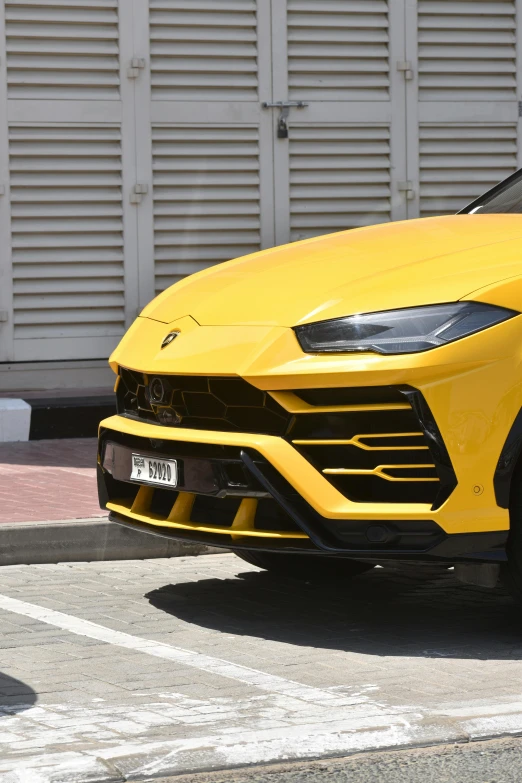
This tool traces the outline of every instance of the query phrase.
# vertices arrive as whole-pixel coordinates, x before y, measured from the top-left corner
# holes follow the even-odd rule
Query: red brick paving
[[[47,440],[0,444],[0,523],[26,522],[94,517],[107,515],[98,505],[96,483],[96,439],[83,439]]]

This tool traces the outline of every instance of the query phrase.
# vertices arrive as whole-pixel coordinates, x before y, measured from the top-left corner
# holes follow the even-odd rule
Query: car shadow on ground
[[[3,716],[19,713],[32,707],[37,701],[38,697],[36,692],[27,684],[0,671],[0,725]]]
[[[513,660],[522,659],[522,611],[502,586],[489,590],[459,583],[448,569],[414,566],[378,568],[347,583],[319,586],[256,571],[246,572],[239,561],[236,578],[212,579],[164,586],[145,595],[153,606],[191,624],[236,635],[242,635],[310,647],[339,650],[378,656],[405,656]]]

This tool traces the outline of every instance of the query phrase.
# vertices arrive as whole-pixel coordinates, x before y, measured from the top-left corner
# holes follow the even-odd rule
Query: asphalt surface
[[[207,773],[155,780],[154,783],[519,783],[522,777],[522,739],[508,739],[414,750],[368,753],[341,759],[252,768],[248,770],[241,770]]]
[[[277,781],[275,764],[300,764],[285,771],[279,780],[360,780],[441,781],[487,783],[522,779],[518,750],[481,757],[472,743],[522,734],[522,627],[519,608],[501,586],[493,591],[460,584],[448,569],[408,567],[375,569],[346,584],[318,585],[275,576],[250,566],[230,553],[216,555],[128,561],[3,566],[0,572],[0,783],[118,783],[237,769],[244,780]],[[404,755],[404,749],[436,747],[437,761],[424,761],[427,750]],[[392,752],[389,762],[360,754]],[[459,754],[466,754],[462,775],[455,769]],[[441,751],[453,743],[464,746],[464,750]]]

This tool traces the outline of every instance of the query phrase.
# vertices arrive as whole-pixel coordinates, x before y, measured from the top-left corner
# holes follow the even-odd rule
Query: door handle
[[[277,138],[284,139],[288,138],[288,119],[290,108],[297,108],[301,109],[306,107],[309,105],[302,101],[280,101],[276,102],[262,102],[262,109],[276,108],[280,108],[280,113],[277,126]]]

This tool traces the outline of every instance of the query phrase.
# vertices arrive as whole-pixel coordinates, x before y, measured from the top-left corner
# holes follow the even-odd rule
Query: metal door
[[[143,90],[138,105],[148,108],[149,116],[138,113],[138,168],[152,159],[152,198],[146,209],[140,209],[138,215],[142,256],[149,255],[151,265],[141,262],[143,304],[155,293],[187,275],[212,265],[274,244],[273,142],[270,115],[262,109],[262,103],[272,99],[270,0],[215,0],[208,2],[177,0],[149,0],[148,24],[144,24],[141,45],[150,64],[150,79],[139,80],[138,89]]]
[[[0,227],[3,239],[0,260],[0,360],[28,361],[97,358],[107,357],[136,313],[135,283],[137,264],[135,229],[129,197],[135,181],[133,89],[126,70],[133,53],[132,15],[120,13],[118,0],[39,0],[6,0],[0,4],[0,157],[2,161],[0,208]]]
[[[414,196],[409,202],[408,217],[427,216],[454,213],[497,182],[514,171],[520,163],[520,147],[519,90],[522,61],[517,52],[517,40],[521,37],[516,23],[522,16],[522,3],[518,0],[407,0],[406,26],[407,56],[412,65],[413,77],[407,84],[408,177],[414,182]]]
[[[331,232],[405,217],[408,186],[406,179],[405,100],[406,81],[409,76],[405,61],[404,18],[404,0],[325,0],[319,3],[314,0],[275,0],[272,7],[274,101],[301,101],[306,107],[289,109],[288,138],[276,138],[278,118],[274,109],[274,163],[276,182],[276,244]]]

